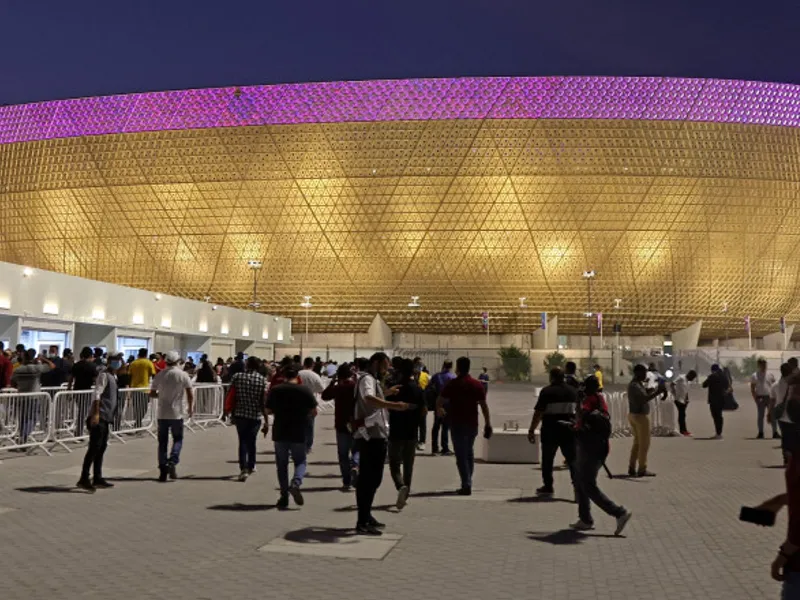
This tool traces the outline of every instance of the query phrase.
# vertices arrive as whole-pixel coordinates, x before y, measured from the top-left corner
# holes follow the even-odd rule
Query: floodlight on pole
[[[590,360],[593,359],[593,331],[591,318],[593,314],[592,311],[592,281],[596,276],[596,272],[592,269],[583,271],[582,277],[587,281],[587,311],[586,311],[589,342],[589,356]]]
[[[247,263],[248,268],[253,272],[253,300],[249,303],[249,307],[255,310],[259,308],[260,304],[257,300],[257,271],[262,268],[262,262],[257,260],[248,260]]]
[[[525,301],[528,299],[525,297],[520,297],[519,300],[519,307],[522,308],[526,308],[528,307]]]
[[[305,332],[304,341],[306,346],[308,345],[309,327],[309,310],[313,305],[311,302],[312,296],[303,296],[304,300],[300,305],[301,307],[305,308]],[[301,356],[303,355],[302,348],[301,344]]]
[[[407,306],[411,308],[416,308],[420,307],[419,300],[419,296],[411,296],[411,302],[409,302]]]

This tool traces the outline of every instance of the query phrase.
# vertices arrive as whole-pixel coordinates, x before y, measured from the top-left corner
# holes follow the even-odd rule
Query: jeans
[[[160,469],[166,468],[169,462],[174,465],[179,464],[180,455],[184,434],[183,423],[183,419],[158,419],[158,460]],[[170,432],[171,432],[173,441],[172,448],[168,458],[168,445]]]
[[[241,471],[247,470],[252,471],[255,469],[256,461],[256,446],[257,436],[261,426],[261,421],[258,419],[239,418],[235,418],[235,424],[238,436],[239,444],[238,448],[239,466]]]
[[[472,488],[472,478],[474,470],[474,442],[478,432],[476,427],[460,425],[454,425],[451,430],[452,437],[457,466],[461,480],[461,487],[467,489]]]
[[[651,438],[650,419],[648,414],[636,414],[630,413],[628,418],[633,434],[634,439],[630,454],[629,465],[629,469],[636,469],[637,459],[638,461],[638,472],[644,472],[647,468],[647,461]]]
[[[352,468],[359,468],[359,454],[356,448],[352,434],[344,431],[336,431],[336,438],[338,459],[343,485],[348,486],[352,485],[351,474]]]
[[[288,474],[288,468],[290,456],[294,465],[294,470],[291,484],[301,487],[306,472],[307,464],[306,442],[279,442],[274,442],[277,474],[281,495],[287,494],[290,484]]]
[[[109,428],[109,423],[101,419],[98,424],[89,428],[89,442],[83,463],[81,475],[81,480],[88,480],[90,470],[93,466],[93,471],[94,479],[98,480],[102,479],[102,469],[104,454],[108,446]]]
[[[427,439],[427,412],[426,412],[420,416],[419,431],[418,435],[420,444],[425,444]]]
[[[605,457],[601,455],[593,454],[582,448],[578,445],[576,462],[577,492],[579,515],[580,520],[588,524],[593,524],[593,519],[591,513],[591,501],[602,510],[613,517],[619,517],[626,513],[625,508],[612,502],[599,488],[597,484],[597,476],[604,463]]]
[[[416,440],[390,440],[389,445],[389,456],[390,474],[397,490],[406,485],[410,490],[416,453]]]
[[[359,476],[356,487],[356,498],[358,509],[358,525],[365,525],[373,518],[371,512],[375,494],[382,481],[387,451],[387,443],[385,439],[377,438],[366,440],[358,440],[357,444],[360,455],[360,461]]]
[[[315,416],[309,416],[306,424],[305,433],[306,453],[311,452],[313,446],[314,440],[314,436]]]
[[[678,418],[679,430],[681,434],[688,433],[686,422],[686,415],[687,405],[686,403],[678,402],[674,402],[678,412]]]
[[[444,418],[434,415],[434,421],[432,429],[431,442],[433,452],[437,452],[439,449],[439,433],[441,428],[441,451],[449,451],[449,432],[450,428],[449,424]]]
[[[723,401],[718,401],[709,403],[710,410],[714,423],[716,434],[717,435],[721,436],[722,434],[724,422],[722,409],[723,405]]]
[[[800,600],[800,572],[785,572],[785,578],[782,587],[781,600]]]
[[[768,414],[770,406],[770,400],[769,396],[760,396],[756,398],[757,410],[757,423],[759,435],[763,436],[764,430],[764,417]],[[778,433],[778,428],[776,420],[771,419],[771,423],[773,436]]]
[[[541,467],[544,486],[548,488],[553,488],[553,469],[556,453],[560,449],[569,467],[573,485],[575,485],[575,436],[569,427],[558,424],[543,425],[541,437]]]

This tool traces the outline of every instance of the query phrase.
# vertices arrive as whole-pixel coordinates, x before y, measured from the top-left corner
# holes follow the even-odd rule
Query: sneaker
[[[300,506],[304,506],[304,499],[301,492],[299,487],[296,483],[292,483],[289,488],[289,493],[292,497],[296,505]]]
[[[165,482],[167,481],[168,473],[168,469],[165,467],[161,467],[160,470],[160,474],[158,480],[160,482]]]
[[[244,482],[248,479],[249,474],[247,470],[242,470],[239,475],[238,477],[238,481],[240,482]]]
[[[168,471],[169,478],[175,481],[178,477],[175,463],[169,462],[167,467]]]
[[[441,451],[441,456],[448,456],[452,455],[452,453],[449,449],[445,449]]]
[[[463,496],[471,496],[472,492],[471,487],[463,487],[457,490],[457,494]]]
[[[631,477],[636,477],[637,475],[637,473],[634,467],[629,467],[628,472],[628,476]]]
[[[423,443],[418,443],[416,446],[416,450],[422,452],[424,452],[426,448],[426,445]]]
[[[382,531],[368,523],[366,524],[358,524],[356,528],[356,534],[360,535],[377,536],[382,536]]]
[[[763,432],[757,434],[756,439],[764,439],[764,435]]]
[[[283,510],[287,509],[289,505],[289,499],[288,494],[281,494],[278,501],[277,500],[276,506],[278,509]]]
[[[692,436],[691,432],[687,431],[686,431],[681,434],[685,437],[690,437]]]
[[[348,485],[343,485],[340,489],[340,491],[344,493],[348,493],[352,491],[352,486]]]
[[[631,518],[632,516],[632,512],[627,510],[624,514],[617,518],[617,525],[615,530],[614,535],[619,536]]]
[[[637,472],[637,477],[654,477],[657,475],[654,473],[646,470],[642,470]]]
[[[723,438],[724,437],[720,434],[717,434],[711,439],[716,440],[722,440]]]
[[[432,448],[431,454],[432,456],[436,456],[440,454],[440,451],[436,447]]]
[[[95,488],[113,488],[114,484],[108,481],[103,478],[95,478],[92,483]]]
[[[579,519],[578,521],[569,525],[570,528],[577,531],[588,531],[594,529],[594,524],[586,523]]]
[[[409,492],[409,488],[404,485],[398,491],[396,503],[396,507],[398,510],[402,510],[406,504],[408,499]]]
[[[359,474],[359,469],[356,467],[352,467],[350,472],[351,480],[351,484],[353,488],[357,487],[357,485]]]
[[[549,486],[542,486],[536,490],[536,495],[539,496],[548,497],[553,496],[554,492],[553,488]]]
[[[367,525],[368,525],[377,529],[383,529],[387,526],[385,524],[378,521],[372,517],[371,517],[367,523]]]
[[[88,478],[82,478],[77,482],[76,487],[92,493],[96,491],[96,488]]]
[[[252,469],[248,469],[249,474],[251,475],[257,472],[257,468],[255,465]]]

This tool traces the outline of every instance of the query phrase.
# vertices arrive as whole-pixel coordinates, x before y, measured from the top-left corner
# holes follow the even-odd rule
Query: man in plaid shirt
[[[235,391],[235,405],[233,413],[239,440],[239,462],[240,470],[239,481],[243,482],[255,471],[256,455],[256,441],[258,432],[261,427],[261,418],[263,414],[266,423],[265,401],[267,386],[266,380],[258,371],[260,364],[259,359],[251,356],[247,359],[245,371],[235,374],[230,382]]]

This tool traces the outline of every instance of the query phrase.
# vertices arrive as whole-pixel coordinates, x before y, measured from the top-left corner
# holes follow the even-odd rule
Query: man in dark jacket
[[[714,439],[718,440],[722,439],[723,423],[723,409],[725,396],[730,387],[729,381],[718,364],[714,364],[711,368],[711,373],[701,386],[708,389],[708,401],[716,432]]]

